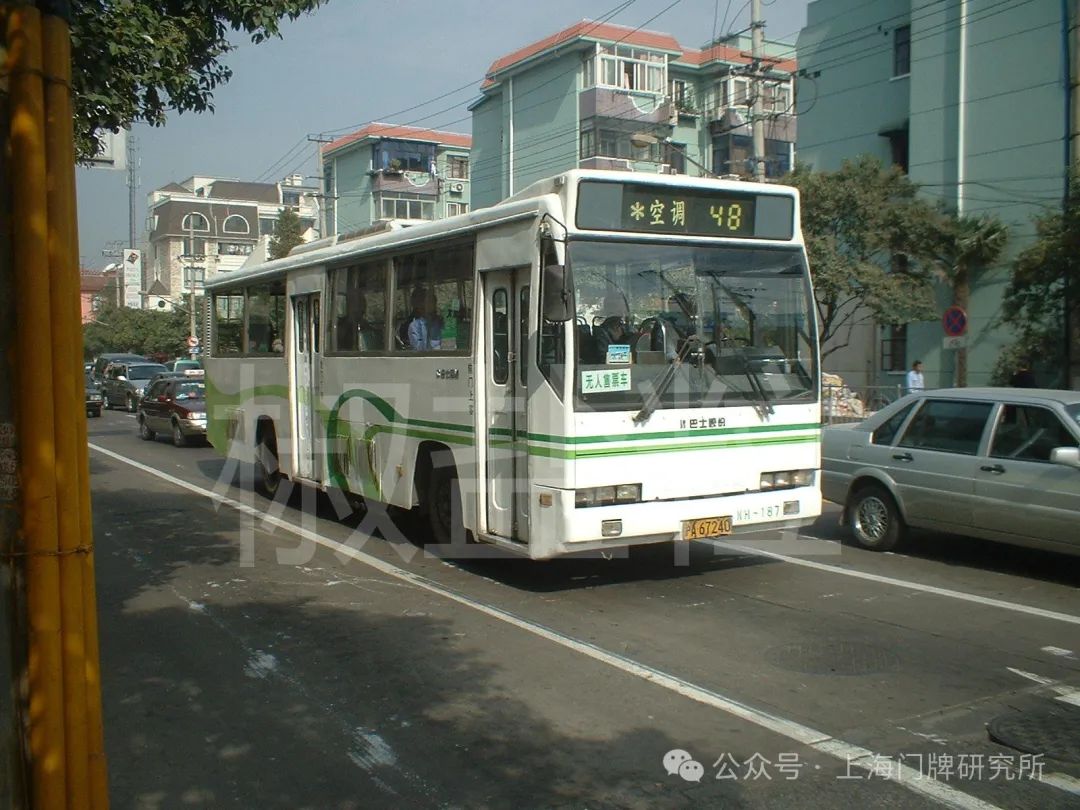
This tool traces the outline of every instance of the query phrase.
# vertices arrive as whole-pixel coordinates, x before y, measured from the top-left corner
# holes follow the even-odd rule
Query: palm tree
[[[968,311],[973,280],[980,272],[995,263],[1005,248],[1009,234],[1008,227],[993,216],[972,217],[942,214],[935,230],[934,267],[936,275],[951,288],[953,305]],[[967,348],[957,348],[956,367],[956,385],[962,387],[967,384]]]

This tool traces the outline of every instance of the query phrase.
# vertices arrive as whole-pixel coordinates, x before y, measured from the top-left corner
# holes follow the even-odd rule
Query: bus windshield
[[[616,410],[640,408],[716,407],[813,399],[816,394],[816,357],[809,276],[800,248],[687,245],[575,240],[568,246],[576,297],[575,360],[575,402],[578,410]]]

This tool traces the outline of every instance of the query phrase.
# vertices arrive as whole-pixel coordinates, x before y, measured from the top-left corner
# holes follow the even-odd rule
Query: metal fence
[[[822,416],[824,424],[835,424],[849,422],[858,422],[898,399],[903,395],[902,385],[850,386],[840,383],[822,382]]]

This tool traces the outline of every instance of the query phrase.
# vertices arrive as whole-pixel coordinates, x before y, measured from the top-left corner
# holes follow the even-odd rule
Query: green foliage
[[[129,352],[149,356],[160,354],[173,357],[186,353],[186,340],[189,330],[189,318],[185,313],[178,311],[131,309],[112,306],[98,311],[96,321],[86,324],[83,329],[84,345],[84,356],[88,359],[105,352]]]
[[[993,216],[970,217],[941,212],[935,219],[932,227],[925,232],[926,242],[920,250],[931,260],[935,274],[949,285],[954,292],[954,303],[963,306],[967,305],[966,297],[977,273],[993,265],[1001,255],[1008,241],[1009,228]]]
[[[1065,385],[1065,301],[1071,300],[1072,323],[1080,323],[1080,197],[1080,179],[1075,168],[1070,183],[1069,202],[1062,211],[1052,211],[1035,219],[1036,240],[1015,258],[1003,305],[1003,318],[1017,333],[1017,341],[1004,351],[998,363],[998,372],[1005,377],[1013,371],[1017,357],[1025,356],[1032,359],[1039,370],[1039,382],[1052,387]]]
[[[276,223],[274,233],[269,242],[269,259],[276,259],[287,256],[293,247],[303,243],[303,229],[299,215],[290,209],[285,208],[280,213]]]
[[[899,168],[885,169],[876,159],[866,156],[847,162],[836,172],[814,172],[800,166],[786,178],[801,191],[802,227],[814,282],[823,357],[849,344],[854,326],[870,322],[895,325],[936,318],[930,265],[922,250],[934,228],[935,213],[931,206],[916,197],[917,188]]]
[[[138,120],[160,127],[165,121],[167,111],[190,112],[213,111],[213,89],[227,82],[233,73],[220,59],[237,46],[227,40],[231,31],[248,35],[254,44],[280,35],[280,20],[294,19],[319,7],[326,0],[73,0],[72,9],[73,88],[77,150],[80,160],[90,159],[97,151],[96,133],[105,130],[116,131]]]

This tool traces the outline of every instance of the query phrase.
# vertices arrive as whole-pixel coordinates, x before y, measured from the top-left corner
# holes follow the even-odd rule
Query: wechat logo
[[[669,776],[677,775],[688,782],[700,782],[704,774],[704,767],[691,756],[687,751],[680,749],[672,749],[663,756],[663,767]]]

